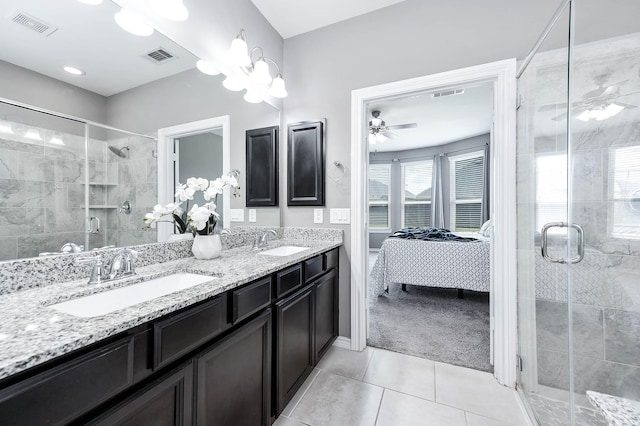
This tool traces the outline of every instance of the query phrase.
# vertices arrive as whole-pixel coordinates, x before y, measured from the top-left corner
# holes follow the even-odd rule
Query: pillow
[[[480,234],[485,237],[490,237],[491,235],[491,230],[492,222],[491,220],[487,220],[481,227],[479,231]]]

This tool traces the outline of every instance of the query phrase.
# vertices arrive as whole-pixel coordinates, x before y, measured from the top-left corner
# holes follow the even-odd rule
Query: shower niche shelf
[[[89,209],[118,209],[119,207],[120,206],[114,205],[89,205]]]

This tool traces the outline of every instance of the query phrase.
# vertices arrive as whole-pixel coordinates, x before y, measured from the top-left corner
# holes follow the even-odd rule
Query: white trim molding
[[[376,100],[426,90],[438,90],[477,83],[494,83],[494,128],[490,150],[492,202],[490,213],[494,221],[494,232],[492,242],[492,285],[491,306],[493,330],[494,373],[499,383],[515,388],[516,378],[517,323],[516,318],[516,244],[515,189],[516,59],[509,59],[491,63],[365,88],[352,91],[351,114],[351,167],[352,171],[351,200],[352,212],[351,243],[351,349],[360,351],[366,347],[367,327],[368,228],[367,191],[368,137],[366,126],[366,104]]]
[[[334,340],[333,346],[344,349],[351,349],[351,339],[348,338],[343,336],[338,336],[335,341]]]
[[[216,117],[159,129],[157,138],[158,142],[158,194],[159,204],[163,205],[174,201],[174,164],[173,145],[174,139],[194,135],[222,127],[223,147],[223,169],[225,173],[230,171],[230,115]],[[229,191],[223,191],[223,228],[229,228],[230,222],[230,196]],[[173,231],[173,226],[169,223],[158,223],[158,241],[165,241]]]

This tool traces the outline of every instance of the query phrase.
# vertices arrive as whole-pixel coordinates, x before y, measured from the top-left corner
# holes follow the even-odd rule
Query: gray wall
[[[401,226],[401,217],[402,213],[401,198],[402,191],[400,187],[401,183],[401,163],[409,161],[430,160],[436,155],[443,154],[459,155],[484,149],[485,145],[490,143],[490,135],[486,134],[446,144],[435,146],[401,151],[370,153],[369,158],[369,164],[391,164],[391,198],[390,202],[391,230],[396,232]],[[443,157],[442,166],[442,187],[445,222],[445,228],[450,227],[450,212],[449,195],[450,188],[449,175],[450,171],[447,157]],[[383,242],[390,234],[381,232],[369,232],[369,248],[380,248]]]
[[[191,177],[203,177],[207,179],[212,180],[222,175],[223,171],[222,162],[223,142],[221,136],[209,132],[181,138],[179,144],[179,182],[184,183]],[[199,191],[194,197],[193,201],[190,205],[196,203],[201,206],[206,202]],[[223,210],[222,197],[219,197],[216,203],[218,213],[221,215]]]
[[[285,99],[285,122],[289,123],[321,117],[327,118],[327,161],[338,160],[348,166],[350,162],[350,108],[351,90],[514,57],[524,59],[560,2],[556,0],[527,1],[523,0],[501,0],[440,2],[408,0],[383,9],[285,40],[284,55],[289,97]],[[594,2],[576,18],[585,32],[591,32],[594,37],[603,37],[611,27],[620,33],[637,31],[637,12],[616,17],[615,28],[601,24],[609,18],[610,2]],[[340,291],[340,335],[350,337],[350,226],[331,225],[326,222],[323,226],[342,228],[345,232],[345,247],[341,250]],[[344,179],[337,184],[327,179],[325,218],[329,216],[328,208],[350,208],[350,183]],[[288,226],[305,226],[313,223],[313,208],[283,207],[283,225]],[[616,1],[616,7],[638,8],[638,2],[633,0]],[[560,47],[565,36],[544,45],[549,49]]]
[[[242,93],[229,91],[222,86],[223,76],[208,76],[194,69],[146,84],[110,97],[107,102],[107,117],[109,124],[121,128],[142,133],[154,133],[161,128],[224,115],[230,115],[231,141],[230,157],[231,167],[239,169],[241,173],[240,182],[241,187],[240,196],[231,200],[231,208],[245,208],[244,180],[246,176],[245,147],[245,130],[276,125],[280,125],[280,114],[277,109],[265,103],[253,104],[244,101]],[[257,208],[257,225],[280,226],[280,208]],[[282,153],[280,161],[284,162]],[[248,225],[248,214],[245,219]]]

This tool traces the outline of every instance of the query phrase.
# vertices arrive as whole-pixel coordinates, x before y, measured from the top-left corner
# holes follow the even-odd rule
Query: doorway
[[[491,272],[491,340],[493,349],[494,375],[503,384],[514,387],[516,372],[516,295],[514,286],[515,280],[515,235],[510,230],[515,230],[515,58],[483,65],[397,82],[352,91],[352,150],[351,154],[353,223],[351,229],[352,256],[351,271],[351,350],[362,350],[366,347],[367,323],[368,258],[369,236],[367,230],[369,224],[367,186],[367,165],[369,155],[366,104],[373,101],[423,91],[443,90],[470,84],[489,83],[493,85],[495,112],[495,120],[492,133],[494,142],[490,151],[491,174],[490,183],[494,195],[490,208],[490,215],[495,222],[491,247],[492,257]]]

